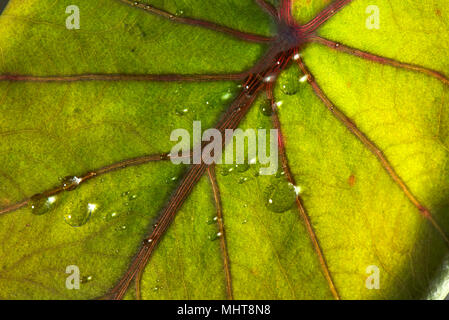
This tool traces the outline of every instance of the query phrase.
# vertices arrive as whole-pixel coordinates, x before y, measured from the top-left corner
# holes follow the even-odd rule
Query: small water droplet
[[[227,101],[231,99],[233,95],[230,91],[229,91],[225,93],[221,96],[221,100],[223,101]]]
[[[215,233],[211,235],[209,237],[208,236],[209,240],[214,241],[218,239],[222,236],[221,232],[217,232],[219,233]]]
[[[175,111],[178,116],[183,116],[189,113],[189,108],[185,107],[182,107],[180,108]]]
[[[190,15],[190,9],[186,7],[187,8],[179,8],[175,11],[175,15],[178,17],[185,17]]]
[[[122,225],[118,227],[117,230],[120,231],[124,231],[128,228],[127,227],[126,225]]]
[[[212,218],[207,221],[207,225],[208,223],[209,225],[217,223],[218,219],[218,217],[216,216]]]
[[[85,276],[81,277],[80,282],[84,284],[89,282],[93,280],[93,278],[90,274],[89,276]]]
[[[276,172],[275,176],[276,178],[280,178],[284,176],[285,174],[284,170],[282,168],[278,168],[280,169]]]
[[[244,177],[240,178],[238,183],[241,184],[243,184],[248,181],[248,178],[247,177]]]
[[[32,197],[30,202],[31,206],[32,212],[35,215],[42,215],[47,213],[53,209],[55,208],[57,199],[56,196],[46,197],[41,196],[43,195],[36,195]]]
[[[275,181],[266,188],[265,193],[265,203],[268,209],[273,212],[280,213],[284,212],[290,209],[295,204],[297,194],[293,185],[289,183],[283,179]]]
[[[128,197],[128,198],[130,201],[135,200],[136,200],[138,196],[136,195],[138,194],[133,194]]]
[[[62,186],[63,190],[67,191],[71,191],[77,188],[78,186],[82,181],[82,179],[75,176],[68,176],[61,179],[62,181]]]
[[[118,217],[118,213],[116,212],[111,212],[107,213],[104,217],[104,220],[109,221],[117,217]]]
[[[168,184],[173,183],[177,181],[179,178],[178,176],[173,176],[168,178],[164,181]]]
[[[242,222],[242,224],[246,224],[247,223],[247,219],[244,219]]]
[[[245,161],[245,162],[241,164],[237,164],[235,165],[235,169],[237,172],[242,173],[248,171],[250,169],[250,165],[248,164],[246,160]]]
[[[223,176],[227,176],[233,172],[234,171],[234,167],[227,166],[223,166],[220,171],[221,175]]]
[[[241,85],[236,85],[238,86],[232,86],[227,89],[224,94],[221,95],[221,101],[223,102],[227,102],[237,96],[241,89]]]

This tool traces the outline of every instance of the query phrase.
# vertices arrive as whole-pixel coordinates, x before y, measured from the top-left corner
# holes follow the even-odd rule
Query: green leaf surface
[[[441,236],[410,201],[373,154],[331,114],[307,83],[295,82],[293,92],[286,90],[292,80],[303,77],[294,63],[281,76],[274,91],[276,100],[282,102],[279,112],[290,166],[339,295],[344,299],[396,299],[441,298],[447,294],[447,246]],[[61,177],[80,175],[124,160],[150,154],[168,153],[175,143],[169,140],[171,131],[180,127],[192,132],[192,121],[201,121],[203,130],[214,126],[240,90],[238,82],[165,83],[145,81],[23,82],[0,81],[0,209],[61,185]],[[0,215],[0,299],[93,299],[105,295],[121,277],[187,169],[167,161],[124,168],[91,179],[74,190],[55,194],[53,203],[32,202],[19,210]],[[250,69],[266,52],[268,45],[249,43],[213,31],[175,23],[114,0],[26,0],[11,0],[0,19],[0,74],[47,76],[65,76],[79,74],[213,74],[236,73]],[[448,86],[427,75],[363,60],[316,44],[307,44],[300,54],[327,96],[378,146],[410,190],[431,213],[444,231],[449,232],[449,147]],[[281,213],[271,209],[266,197],[276,197],[279,185],[287,184],[285,176],[258,176],[259,165],[253,164],[243,170],[223,165],[217,167],[233,295],[237,299],[333,299],[305,225],[294,203]],[[142,299],[227,299],[224,259],[211,184],[205,174],[197,184],[153,254],[141,277]],[[355,0],[319,29],[318,34],[347,45],[406,63],[413,63],[449,75],[449,7],[446,0],[420,1]],[[276,34],[275,25],[253,0],[143,0],[167,11],[218,23],[239,30],[267,36]],[[239,127],[243,129],[272,128],[271,119],[260,111],[267,99],[262,93]],[[306,23],[328,4],[328,0],[295,1],[292,12],[299,23]],[[80,8],[81,29],[66,30],[66,7],[75,4]],[[80,268],[82,282],[78,291],[66,289],[67,265]],[[376,4],[380,9],[380,30],[366,29],[367,6]],[[369,290],[366,286],[370,265],[380,270],[380,289]],[[137,298],[132,285],[125,298]]]

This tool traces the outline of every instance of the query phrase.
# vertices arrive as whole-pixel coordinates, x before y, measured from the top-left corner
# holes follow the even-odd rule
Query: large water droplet
[[[97,210],[97,205],[92,203],[88,203],[88,204],[79,208],[77,208],[68,212],[64,215],[64,221],[69,225],[73,227],[80,227],[86,224],[89,220],[93,212]]]
[[[301,84],[299,80],[300,77],[297,71],[293,70],[288,70],[280,76],[279,80],[279,84],[282,92],[286,94],[287,95],[294,95],[300,90],[300,86]]]
[[[56,204],[57,197],[55,196],[48,197],[44,197],[41,195],[36,195],[31,198],[31,199],[30,203],[32,212],[34,215],[42,215],[47,213],[53,209],[55,208]]]
[[[264,196],[265,196],[265,203],[268,209],[273,212],[280,213],[284,212],[292,208],[296,200],[296,192],[295,187],[291,184],[282,179],[282,180],[275,181],[266,188]]]
[[[272,107],[270,101],[271,100],[265,99],[264,100],[261,104],[259,108],[261,113],[266,116],[271,116],[273,112]]]

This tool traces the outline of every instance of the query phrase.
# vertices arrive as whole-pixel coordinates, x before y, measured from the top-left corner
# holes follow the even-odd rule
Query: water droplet
[[[178,8],[177,10],[176,8],[175,15],[178,17],[185,17],[190,15],[190,9],[188,8]]]
[[[242,222],[242,224],[246,224],[247,223],[247,219],[244,219]]]
[[[86,224],[89,220],[93,212],[97,210],[97,204],[89,203],[87,205],[83,206],[80,208],[76,208],[72,210],[64,215],[64,221],[69,225],[73,227],[80,227]]]
[[[128,197],[128,198],[130,201],[135,200],[136,200],[138,196],[135,194],[133,194]]]
[[[225,93],[221,96],[221,100],[223,101],[227,101],[231,99],[233,95],[230,91],[229,91]]]
[[[42,215],[47,213],[53,209],[55,208],[56,204],[55,204],[57,199],[56,196],[46,197],[41,196],[43,195],[36,195],[32,197],[30,202],[31,206],[32,212],[35,215]]]
[[[128,228],[127,227],[126,225],[123,225],[119,226],[115,229],[118,231],[124,231]]]
[[[278,168],[280,169],[276,172],[275,176],[276,178],[280,178],[284,176],[285,174],[284,170],[282,168]]]
[[[241,173],[245,172],[249,170],[250,166],[245,159],[245,162],[241,164],[236,164],[235,166],[235,170],[240,173]]]
[[[266,188],[265,193],[265,202],[268,209],[273,212],[280,213],[284,212],[290,209],[295,204],[297,194],[294,186],[283,179],[281,180],[275,181]]]
[[[212,218],[207,221],[207,225],[208,223],[209,225],[217,223],[218,219],[218,217],[216,216]]]
[[[259,108],[261,113],[266,116],[271,116],[273,112],[271,104],[269,100],[267,99],[265,99],[264,102],[262,102]]]
[[[234,167],[227,166],[223,166],[220,171],[221,175],[223,176],[227,176],[233,172],[234,171]]]
[[[61,179],[62,181],[62,186],[63,190],[67,191],[71,191],[77,188],[78,186],[82,181],[82,179],[75,176],[68,176]]]
[[[288,70],[280,76],[279,81],[280,87],[282,92],[287,95],[295,95],[300,89],[299,75],[297,70],[293,69],[289,69],[291,70]]]
[[[211,235],[209,237],[208,236],[209,240],[214,241],[218,239],[222,236],[221,232],[217,232],[219,233],[215,233]]]
[[[299,91],[299,87],[298,83],[299,81],[295,79],[296,80],[287,80],[283,83],[281,84],[281,88],[282,92],[288,95],[294,95]]]
[[[105,220],[108,221],[109,221],[117,217],[118,217],[118,213],[116,212],[111,212],[107,214],[104,217]]]
[[[170,177],[166,179],[165,180],[166,183],[168,184],[176,182],[179,178],[178,176],[173,176],[171,177]]]
[[[248,181],[248,178],[244,177],[240,178],[238,183],[241,184],[243,184]]]
[[[180,108],[175,111],[177,115],[182,116],[183,116],[189,113],[189,108],[185,107],[182,107]]]
[[[90,276],[85,276],[81,277],[80,282],[85,284],[86,283],[90,282],[91,280],[92,282],[93,277],[89,275]]]

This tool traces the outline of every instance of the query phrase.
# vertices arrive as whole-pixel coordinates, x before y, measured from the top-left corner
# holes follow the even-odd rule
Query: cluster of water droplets
[[[261,196],[267,209],[273,212],[280,213],[284,212],[292,208],[295,204],[297,197],[301,192],[301,187],[289,183],[282,168],[281,168],[273,175],[265,178],[261,180],[263,193]],[[253,159],[242,164],[222,165],[219,172],[225,177],[237,176],[236,183],[242,184],[255,179],[259,179],[261,176],[260,172],[261,166],[257,163],[256,159]],[[251,168],[252,174],[247,174]],[[247,208],[248,204],[244,204],[244,207]],[[208,222],[214,223],[213,219]],[[246,219],[243,224],[247,223]]]

